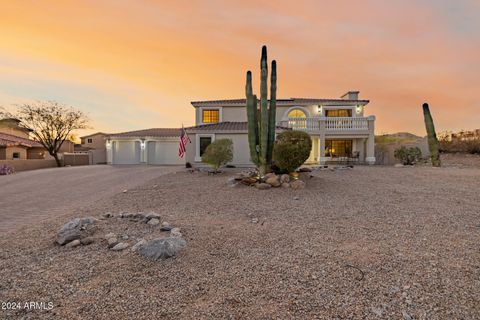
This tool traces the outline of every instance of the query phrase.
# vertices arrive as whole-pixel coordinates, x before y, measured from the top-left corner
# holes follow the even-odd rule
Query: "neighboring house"
[[[48,154],[41,144],[29,138],[30,130],[24,128],[20,126],[20,120],[11,118],[10,118],[0,120],[0,160],[16,160],[39,159],[44,159]]]
[[[91,164],[103,164],[107,163],[106,141],[108,134],[101,132],[96,133],[85,136],[80,137],[81,141],[80,146],[75,146],[75,153],[91,153]]]
[[[277,99],[277,133],[286,128],[305,131],[310,134],[313,144],[311,154],[306,163],[324,164],[355,157],[360,162],[375,164],[374,145],[374,116],[364,117],[364,109],[370,100],[362,100],[358,98],[359,91],[350,91],[338,99],[323,99],[301,98]],[[249,157],[246,105],[245,99],[236,99],[234,100],[223,100],[201,101],[191,102],[195,109],[196,126],[187,128],[191,141],[187,148],[187,161],[193,164],[201,163],[201,157],[207,146],[216,139],[225,138],[233,139],[234,158],[231,164],[239,166],[247,166],[252,164]]]
[[[10,118],[0,120],[0,160],[17,160],[40,159],[54,159],[48,153],[46,149],[37,141],[30,139],[30,134],[31,130],[24,128],[20,126],[20,120],[11,118]],[[60,148],[59,153],[62,154],[65,152],[73,152],[74,149],[72,141],[65,141]]]
[[[179,140],[181,129],[175,128],[157,128],[106,135],[107,164],[142,164],[165,165],[181,165],[185,164],[185,159],[180,158],[178,155]]]

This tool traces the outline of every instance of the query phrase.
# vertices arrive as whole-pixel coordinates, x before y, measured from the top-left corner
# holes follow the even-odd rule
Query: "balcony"
[[[369,133],[369,121],[374,121],[375,117],[316,117],[310,118],[302,117],[300,118],[289,118],[288,120],[280,121],[279,124],[281,126],[304,131],[311,133],[320,133],[323,129],[327,133]]]

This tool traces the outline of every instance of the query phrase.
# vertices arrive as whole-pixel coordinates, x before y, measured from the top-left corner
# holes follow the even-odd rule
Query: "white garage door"
[[[183,159],[178,156],[178,149],[179,143],[170,141],[149,141],[148,144],[148,164],[165,165],[181,165],[185,163],[184,157]]]
[[[113,164],[140,164],[140,142],[130,141],[115,141],[113,149]]]

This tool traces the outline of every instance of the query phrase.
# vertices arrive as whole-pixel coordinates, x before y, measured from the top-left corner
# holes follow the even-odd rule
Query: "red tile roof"
[[[314,98],[290,98],[288,99],[277,99],[277,105],[281,105],[285,106],[291,105],[312,104],[323,104],[327,105],[330,104],[334,105],[345,104],[351,105],[352,104],[360,104],[364,105],[369,103],[369,100],[364,100],[336,99]],[[246,103],[246,99],[225,99],[223,100],[192,101],[191,103],[193,106],[206,105],[233,106],[245,106]]]
[[[0,133],[0,146],[4,147],[15,146],[36,147],[43,147],[39,142],[32,140],[12,135],[4,133]]]
[[[118,133],[109,134],[108,136],[109,138],[116,137],[129,137],[133,138],[140,137],[179,137],[181,133],[181,128],[150,128],[152,129],[148,129],[133,131]]]

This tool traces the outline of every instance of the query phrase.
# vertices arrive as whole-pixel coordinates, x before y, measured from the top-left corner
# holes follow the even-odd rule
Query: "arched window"
[[[288,118],[305,118],[306,116],[305,112],[299,109],[292,109],[288,114]]]

